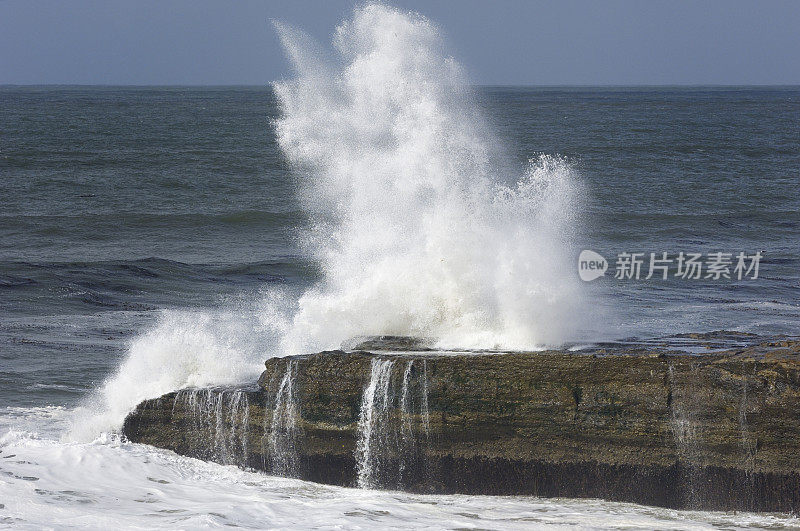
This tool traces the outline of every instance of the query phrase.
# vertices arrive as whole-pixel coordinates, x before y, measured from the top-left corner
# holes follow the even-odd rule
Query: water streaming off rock
[[[737,448],[736,465],[745,471],[746,477],[737,488],[741,490],[750,490],[754,488],[753,475],[756,470],[757,441],[751,433],[748,420],[748,385],[758,385],[754,367],[743,360],[740,369],[730,373],[731,380],[735,383],[726,388],[721,386],[715,391],[727,399],[735,415],[735,421],[728,420],[739,437],[721,442],[716,429],[724,422],[721,418],[709,424],[706,411],[715,397],[708,394],[701,384],[703,367],[700,362],[678,369],[672,364],[668,367],[667,376],[670,391],[668,401],[670,411],[669,426],[674,443],[679,481],[683,486],[687,503],[689,507],[700,507],[707,479],[704,469],[718,444],[729,444]],[[751,383],[747,380],[751,377],[755,380]]]
[[[399,487],[404,484],[404,475],[411,466],[418,464],[421,454],[420,445],[428,442],[429,418],[427,391],[427,364],[424,360],[419,364],[423,368],[417,371],[413,360],[407,361],[401,374],[393,375],[394,360],[372,359],[369,380],[362,397],[358,426],[358,440],[356,448],[357,478],[358,486],[362,488]],[[398,387],[396,379],[400,380]]]
[[[692,395],[693,384],[697,378],[696,374],[697,368],[693,365],[686,374],[676,374],[674,366],[670,365],[668,371],[668,377],[670,385],[670,395],[669,400],[671,412],[670,417],[670,427],[675,444],[678,463],[682,472],[685,476],[684,480],[687,489],[685,496],[691,506],[697,506],[699,500],[697,475],[702,462],[701,444],[697,420],[698,410],[701,406]]]
[[[296,476],[298,464],[296,445],[298,433],[298,425],[297,421],[300,413],[295,394],[295,383],[297,367],[296,359],[287,362],[285,373],[281,380],[275,395],[272,415],[268,429],[266,425],[267,419],[265,414],[265,432],[266,446],[264,454],[269,461],[269,468],[274,474],[287,477]]]
[[[747,469],[751,472],[755,469],[755,459],[757,448],[757,440],[750,432],[747,415],[748,411],[748,380],[749,376],[747,366],[743,361],[742,366],[741,391],[741,398],[739,406],[739,430],[741,435],[740,446]]]
[[[187,389],[176,393],[173,404],[173,418],[178,407],[187,412],[189,417],[187,429],[191,430],[190,436],[196,437],[204,441],[209,449],[210,458],[223,464],[230,464],[245,466],[248,452],[249,422],[249,399],[243,390]]]
[[[380,467],[378,447],[381,443],[385,443],[385,429],[388,422],[389,389],[393,362],[389,360],[373,359],[371,363],[371,377],[362,397],[361,410],[359,420],[359,438],[356,450],[356,454],[358,478],[358,486],[364,488],[376,487]]]

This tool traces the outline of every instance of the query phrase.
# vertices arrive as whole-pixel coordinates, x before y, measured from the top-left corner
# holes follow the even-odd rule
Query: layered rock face
[[[143,402],[127,417],[123,432],[131,440],[170,449],[182,454],[325,483],[439,493],[521,494],[570,497],[592,497],[670,507],[796,512],[800,509],[800,342],[774,341],[700,354],[670,350],[657,345],[620,345],[577,352],[551,351],[525,353],[458,353],[419,350],[420,346],[408,341],[388,344],[393,350],[336,351],[268,360],[257,388],[186,390]],[[363,343],[362,348],[388,345]]]

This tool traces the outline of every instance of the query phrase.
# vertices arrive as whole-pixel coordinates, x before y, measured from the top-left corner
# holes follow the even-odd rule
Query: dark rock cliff
[[[774,341],[696,355],[655,345],[621,346],[574,352],[550,351],[527,353],[451,353],[403,349],[400,343],[391,351],[337,351],[269,360],[256,388],[185,390],[141,403],[126,419],[123,431],[128,439],[174,450],[178,453],[331,484],[445,493],[516,494],[573,497],[593,497],[671,507],[796,512],[800,509],[800,342]]]

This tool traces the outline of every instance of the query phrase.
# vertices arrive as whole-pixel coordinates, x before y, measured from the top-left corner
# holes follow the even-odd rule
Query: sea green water
[[[122,487],[106,475],[130,478],[121,511],[128,526],[148,521],[134,500],[155,500],[161,525],[184,525],[158,511],[177,510],[193,515],[186,525],[250,525],[268,517],[260,513],[210,515],[196,508],[235,488],[239,497],[292,498],[271,517],[289,525],[307,502],[312,521],[323,522],[327,510],[347,526],[415,521],[408,507],[433,503],[446,508],[438,517],[457,526],[526,525],[519,515],[594,526],[596,515],[626,514],[646,527],[698,524],[736,525],[748,522],[705,513],[693,516],[602,502],[535,502],[513,499],[407,496],[395,507],[394,494],[371,494],[368,502],[348,490],[315,486],[224,469],[128,445],[91,450],[57,441],[68,411],[114,374],[135,340],[157,324],[165,309],[213,318],[224,310],[226,334],[215,337],[206,328],[186,329],[201,348],[206,334],[215,338],[214,352],[243,351],[242,359],[264,360],[271,344],[252,302],[272,287],[298,293],[319,280],[322,266],[305,252],[301,242],[310,222],[298,198],[297,175],[278,147],[272,122],[279,113],[271,88],[1,87],[0,92],[0,454],[7,488],[0,488],[0,521],[15,523],[8,496],[43,500],[79,519],[81,503],[108,508],[86,521],[95,526],[110,524],[114,511],[109,492]],[[480,87],[474,92],[477,103],[507,155],[510,181],[538,153],[564,156],[579,176],[582,202],[574,248],[596,250],[611,262],[612,271],[598,281],[583,285],[599,318],[581,326],[570,344],[726,329],[770,335],[798,333],[800,290],[800,88],[572,88]],[[617,280],[612,277],[618,252],[762,252],[758,280]],[[147,477],[149,473],[184,490],[205,489],[209,497],[185,498]],[[27,441],[29,467],[17,463],[4,448],[21,442]],[[90,475],[85,492],[72,493],[69,478],[83,470]],[[50,482],[45,491],[24,477],[38,475]],[[335,504],[351,507],[352,516],[340,516]],[[388,509],[392,516],[382,521],[379,511]]]
[[[0,392],[7,403],[17,405],[72,404],[116,366],[130,338],[161,308],[213,307],[225,299],[275,283],[306,286],[316,279],[317,265],[302,255],[296,242],[307,221],[297,202],[295,180],[278,148],[270,122],[278,113],[272,90],[265,88],[213,88],[7,87],[0,90],[0,332],[3,361]],[[763,252],[759,279],[749,282],[676,279],[644,282],[603,280],[586,287],[611,294],[601,303],[617,311],[597,332],[596,338],[650,337],[679,332],[731,329],[771,334],[796,332],[800,280],[800,90],[792,88],[553,89],[479,88],[478,101],[520,168],[535,153],[562,154],[574,163],[585,186],[585,210],[578,247],[596,250],[612,262],[619,252]]]

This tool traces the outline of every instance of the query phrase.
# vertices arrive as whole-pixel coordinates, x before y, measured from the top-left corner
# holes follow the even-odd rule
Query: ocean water
[[[28,527],[330,527],[528,528],[532,526],[673,529],[797,526],[791,516],[683,512],[591,500],[414,495],[323,486],[206,463],[120,440],[114,431],[137,402],[181,387],[253,382],[266,357],[336,347],[353,335],[384,334],[429,336],[447,348],[533,348],[726,329],[770,335],[796,334],[800,307],[800,87],[687,87],[599,88],[476,87],[444,50],[436,27],[425,20],[376,6],[359,10],[335,35],[335,59],[324,59],[302,33],[285,25],[277,27],[297,74],[273,87],[0,87],[0,524]],[[758,279],[613,279],[614,259],[619,252],[763,253]],[[612,272],[589,284],[579,280],[576,259],[581,249],[594,249],[609,260]],[[396,40],[379,38],[390,27]]]

